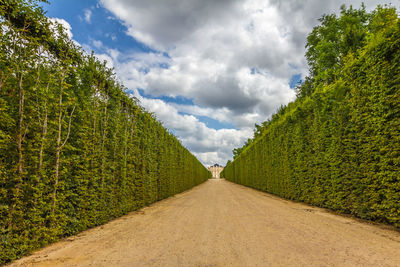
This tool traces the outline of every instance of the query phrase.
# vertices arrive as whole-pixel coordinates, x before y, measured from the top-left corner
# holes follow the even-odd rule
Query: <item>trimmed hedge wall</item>
[[[64,34],[62,28],[54,29],[39,7],[29,0],[29,5],[24,1],[0,1],[0,213],[0,264],[19,258],[32,250],[97,225],[103,224],[112,219],[198,185],[210,177],[208,170],[170,133],[150,114],[140,107],[136,100],[125,93],[125,89],[117,80],[114,73],[92,55],[86,55]]]
[[[397,16],[376,33],[370,34],[365,45],[355,53],[349,53],[343,60],[343,64],[332,83],[319,83],[312,95],[297,100],[286,107],[280,117],[270,122],[265,128],[261,136],[244,149],[232,162],[227,164],[222,174],[228,180],[289,199],[299,201],[345,213],[349,213],[361,218],[391,224],[400,228],[400,23]],[[389,10],[381,9],[377,11],[385,15],[393,13]]]

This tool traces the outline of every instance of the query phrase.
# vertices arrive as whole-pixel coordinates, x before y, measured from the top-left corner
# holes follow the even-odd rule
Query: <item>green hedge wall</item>
[[[34,249],[94,226],[102,224],[112,219],[188,189],[203,182],[210,177],[210,173],[189,151],[150,114],[143,110],[134,98],[129,97],[111,70],[93,56],[84,54],[63,32],[61,28],[53,30],[43,12],[32,0],[29,5],[24,1],[0,1],[0,180],[0,264],[16,259]]]
[[[361,218],[388,223],[400,228],[400,23],[397,17],[383,23],[381,18],[393,14],[391,10],[380,9],[381,15],[377,21],[384,25],[378,32],[368,35],[366,44],[356,52],[348,54],[343,60],[343,64],[337,72],[334,81],[330,83],[318,83],[313,94],[289,104],[281,115],[266,126],[262,134],[231,162],[225,168],[222,175],[228,180],[286,198],[354,215]]]

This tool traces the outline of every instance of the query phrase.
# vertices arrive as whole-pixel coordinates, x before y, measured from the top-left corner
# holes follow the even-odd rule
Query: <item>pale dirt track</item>
[[[400,266],[400,233],[388,227],[378,226],[330,213],[318,208],[288,201],[248,188],[222,180],[211,180],[191,190],[115,220],[105,225],[84,232],[79,235],[49,246],[17,262],[12,266]]]

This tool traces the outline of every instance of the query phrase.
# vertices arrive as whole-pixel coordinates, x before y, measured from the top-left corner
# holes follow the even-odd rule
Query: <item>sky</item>
[[[100,60],[106,60],[108,66],[113,68],[121,82],[126,86],[128,94],[137,97],[146,110],[155,114],[157,118],[167,128],[206,166],[216,164],[225,165],[227,161],[232,159],[232,150],[243,145],[248,138],[252,138],[254,125],[263,123],[281,106],[295,99],[294,87],[309,73],[304,55],[307,36],[323,14],[338,13],[342,4],[359,8],[362,1],[354,0],[343,1],[329,0],[184,0],[50,0],[50,4],[42,4],[49,17],[64,25],[70,37],[88,52],[93,51]],[[391,4],[399,9],[400,0],[384,1],[364,0],[367,9],[372,10],[379,4]]]

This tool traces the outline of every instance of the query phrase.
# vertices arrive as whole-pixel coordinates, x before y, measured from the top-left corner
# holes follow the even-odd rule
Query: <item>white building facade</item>
[[[215,179],[220,179],[220,175],[221,171],[225,168],[224,167],[217,164],[213,164],[215,165],[208,167],[208,169],[212,174],[212,178]]]

